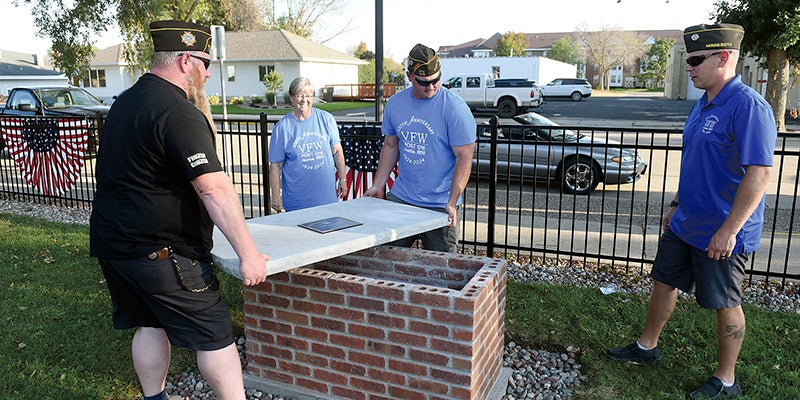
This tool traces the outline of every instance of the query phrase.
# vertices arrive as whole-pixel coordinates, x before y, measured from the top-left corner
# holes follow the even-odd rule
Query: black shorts
[[[697,303],[703,308],[714,309],[721,309],[734,307],[740,305],[742,301],[742,285],[745,267],[752,253],[740,254],[735,254],[723,260],[715,260],[708,257],[706,251],[695,248],[684,242],[668,229],[661,236],[651,273],[651,277],[655,280],[690,293],[694,290]]]
[[[233,342],[232,323],[227,304],[221,296],[219,281],[215,279],[212,263],[194,261],[176,254],[175,258],[180,265],[183,282],[179,278],[171,257],[160,261],[140,260],[122,260],[98,259],[107,283],[113,306],[113,324],[115,329],[127,329],[137,327],[151,327],[164,329],[172,345],[200,351],[212,351],[226,347]],[[194,292],[184,288],[201,289],[208,286],[207,290]]]
[[[421,240],[424,249],[443,252],[458,253],[458,245],[457,230],[455,226],[447,226],[396,240],[386,244],[401,247],[411,247],[417,239]],[[389,191],[386,195],[386,200],[404,204],[413,205],[404,201]],[[421,207],[431,210],[446,213],[444,208]],[[460,204],[455,210],[460,210]]]

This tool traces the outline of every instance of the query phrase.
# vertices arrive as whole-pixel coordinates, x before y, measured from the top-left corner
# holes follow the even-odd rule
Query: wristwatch
[[[676,201],[674,200],[669,203],[670,208],[674,207],[678,207],[679,203]]]

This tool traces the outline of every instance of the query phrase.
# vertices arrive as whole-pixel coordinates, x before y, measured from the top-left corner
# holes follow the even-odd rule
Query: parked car
[[[555,98],[559,97],[572,99],[574,101],[579,101],[592,95],[592,87],[586,79],[574,78],[560,78],[552,81],[546,85],[542,86],[543,94],[545,98]]]
[[[50,117],[88,117],[90,134],[88,140],[87,151],[89,155],[95,154],[99,141],[99,133],[96,124],[98,118],[106,116],[110,108],[81,87],[21,87],[11,89],[4,108],[0,110],[0,116],[12,116],[33,117],[37,116]]]
[[[592,192],[601,181],[607,184],[620,184],[631,183],[641,178],[648,166],[634,149],[623,148],[619,142],[597,138],[590,138],[570,130],[559,128],[558,124],[534,112],[530,112],[513,118],[519,125],[504,125],[498,128],[497,137],[497,170],[498,176],[530,181],[555,182],[567,193],[583,195]],[[479,140],[473,159],[473,172],[480,174],[489,173],[491,150],[491,143]],[[479,125],[478,134],[480,138],[491,138],[492,132],[487,125]]]
[[[540,89],[532,82],[525,79],[502,79],[499,83],[488,74],[484,73],[463,74],[452,77],[442,85],[462,97],[470,108],[475,111],[496,111],[500,117],[509,118],[526,110],[530,107],[539,107],[543,101]]]

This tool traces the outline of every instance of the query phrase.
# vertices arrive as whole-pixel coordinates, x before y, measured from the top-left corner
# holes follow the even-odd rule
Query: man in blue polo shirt
[[[715,310],[717,319],[718,365],[711,377],[699,388],[690,394],[691,398],[732,399],[743,392],[735,376],[735,366],[742,344],[745,331],[745,317],[741,307],[742,288],[745,266],[760,243],[766,188],[769,181],[777,133],[772,109],[758,93],[743,83],[735,71],[744,30],[740,25],[724,24],[699,25],[688,28],[683,32],[688,54],[686,70],[695,87],[706,91],[693,107],[684,127],[682,163],[678,191],[664,220],[664,229],[651,274],[654,280],[645,327],[638,340],[625,347],[608,349],[607,356],[614,360],[647,363],[661,360],[660,351],[657,346],[660,334],[676,305],[677,288],[689,293],[694,289],[696,300],[701,307]]]

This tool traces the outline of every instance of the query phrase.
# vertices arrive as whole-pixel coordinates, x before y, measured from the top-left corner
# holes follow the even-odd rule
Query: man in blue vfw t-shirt
[[[451,222],[449,226],[393,242],[396,246],[411,246],[419,237],[425,249],[448,252],[457,252],[457,235],[458,209],[461,203],[461,196],[469,179],[476,135],[476,123],[467,105],[461,97],[441,87],[441,75],[439,58],[434,50],[418,43],[409,53],[407,64],[407,76],[412,86],[392,96],[387,103],[381,128],[385,138],[373,184],[363,195],[382,198],[391,170],[397,165],[398,173],[390,192],[385,195],[386,199],[440,211],[447,213]]]

